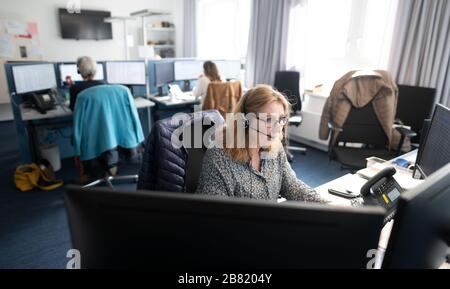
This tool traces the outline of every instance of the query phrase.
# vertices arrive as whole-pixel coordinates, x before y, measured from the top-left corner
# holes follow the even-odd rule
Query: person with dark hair
[[[194,97],[199,98],[203,104],[203,100],[206,95],[209,83],[212,82],[216,81],[218,82],[222,81],[222,80],[217,67],[215,63],[211,61],[208,61],[204,62],[203,67],[204,72],[199,78],[197,82],[197,84],[193,91],[193,93]]]

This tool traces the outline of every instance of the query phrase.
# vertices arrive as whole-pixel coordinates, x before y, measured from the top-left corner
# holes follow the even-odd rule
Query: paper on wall
[[[35,39],[33,39],[31,40],[31,44],[30,53],[29,51],[30,56],[42,56],[43,54],[43,52],[39,43],[40,42]]]
[[[28,22],[27,25],[27,30],[28,34],[32,36],[33,37],[37,36],[38,34],[37,23],[35,22]]]
[[[19,21],[7,20],[6,22],[5,20],[5,25],[7,33],[13,35],[28,35],[27,23]]]
[[[14,52],[15,48],[13,40],[11,36],[9,35],[0,35],[0,57],[9,58],[14,58],[15,54]]]

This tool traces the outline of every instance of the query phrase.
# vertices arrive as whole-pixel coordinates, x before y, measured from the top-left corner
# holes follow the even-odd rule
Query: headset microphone
[[[267,140],[273,140],[277,138],[269,134],[263,132],[259,130],[252,127],[249,127],[252,129],[258,132],[259,133],[260,133],[266,136],[267,138]]]

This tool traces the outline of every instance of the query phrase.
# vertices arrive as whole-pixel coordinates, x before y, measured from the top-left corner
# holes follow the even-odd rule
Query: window
[[[248,37],[249,33],[251,0],[198,0],[198,19],[197,21],[198,41],[197,45],[198,49],[198,57],[204,59],[245,59],[247,52]]]
[[[290,16],[287,62],[289,68],[300,70],[302,78],[302,88],[310,88],[319,84],[331,84],[345,73],[354,69],[387,69],[388,61],[397,4],[397,0],[312,0],[304,1],[293,9]]]

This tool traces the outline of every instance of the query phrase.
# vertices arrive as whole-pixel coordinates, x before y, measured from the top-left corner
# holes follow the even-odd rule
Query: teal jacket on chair
[[[82,91],[78,96],[75,106],[74,115],[74,146],[76,155],[78,155],[82,161],[93,159],[97,157],[104,152],[115,148],[119,146],[123,148],[136,148],[144,139],[144,137],[141,125],[132,95],[127,87],[120,85],[99,85]]]

